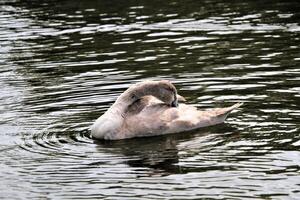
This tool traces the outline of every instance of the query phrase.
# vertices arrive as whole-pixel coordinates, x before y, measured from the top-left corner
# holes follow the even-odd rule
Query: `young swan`
[[[125,92],[120,95],[116,101],[103,115],[98,118],[91,128],[92,137],[97,139],[114,140],[137,137],[153,136],[172,133],[181,132],[222,123],[233,109],[237,108],[243,104],[239,103],[227,108],[218,108],[207,111],[200,111],[195,107],[181,103],[178,107],[178,101],[185,101],[184,98],[177,94],[177,91],[173,84],[165,80],[161,81],[145,81],[134,85],[128,88]]]

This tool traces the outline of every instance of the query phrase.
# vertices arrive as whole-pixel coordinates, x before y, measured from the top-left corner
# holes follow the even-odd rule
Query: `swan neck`
[[[125,92],[120,95],[114,104],[111,108],[114,110],[116,110],[122,114],[126,112],[127,108],[132,104],[143,97],[148,95],[153,96],[157,98],[162,101],[162,94],[161,94],[159,82],[153,81],[147,81],[145,82],[136,84],[128,88]]]
[[[121,96],[119,96],[115,103],[112,105],[110,109],[115,112],[118,112],[120,114],[124,114],[129,106],[133,103],[134,103],[135,100],[130,98],[130,95],[128,94],[123,93]]]

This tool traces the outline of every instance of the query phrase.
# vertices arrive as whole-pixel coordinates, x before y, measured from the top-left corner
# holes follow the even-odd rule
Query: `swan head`
[[[122,102],[133,103],[138,100],[144,96],[150,95],[155,97],[171,107],[177,107],[178,105],[178,98],[177,91],[175,87],[170,81],[166,80],[162,80],[160,81],[146,81],[138,83],[134,85],[127,90],[121,95],[117,101]]]
[[[163,81],[158,81],[158,87],[157,92],[155,95],[157,98],[164,102],[172,107],[178,107],[177,91],[175,87],[170,81],[166,80],[161,80]]]

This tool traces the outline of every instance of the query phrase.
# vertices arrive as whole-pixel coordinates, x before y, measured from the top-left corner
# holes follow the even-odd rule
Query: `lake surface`
[[[189,1],[174,0],[170,1],[118,1],[24,0],[2,0],[0,6],[0,199],[193,199],[197,198],[220,199],[300,199],[300,12],[300,1],[227,1],[223,0]],[[244,106],[229,116],[228,120],[222,125],[202,129],[188,133],[112,142],[94,141],[90,134],[90,126],[114,101],[129,85],[145,79],[169,79],[176,85],[180,94],[186,97],[189,103],[203,109],[232,105],[237,102],[244,102]]]

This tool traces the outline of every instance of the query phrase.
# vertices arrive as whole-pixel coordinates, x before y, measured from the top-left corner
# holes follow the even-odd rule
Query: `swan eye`
[[[134,94],[132,94],[131,97],[131,99],[136,99],[136,95]]]

